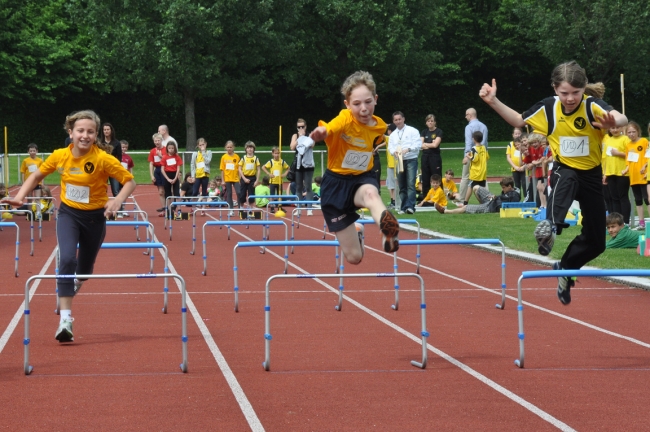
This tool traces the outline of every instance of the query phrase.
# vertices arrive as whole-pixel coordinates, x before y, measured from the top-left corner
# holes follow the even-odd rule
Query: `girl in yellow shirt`
[[[630,184],[630,180],[626,170],[627,146],[630,140],[624,133],[626,127],[609,128],[609,135],[603,141],[603,184],[606,185],[610,195],[612,207],[608,211],[619,213],[623,216],[625,224],[629,224],[630,220],[631,206],[628,195]]]
[[[626,133],[630,141],[627,146],[626,157],[627,167],[623,170],[623,174],[629,175],[630,183],[633,192],[639,223],[637,229],[645,231],[645,226],[643,204],[645,201],[646,206],[650,205],[647,192],[647,180],[645,175],[646,165],[646,155],[648,151],[648,139],[641,137],[641,130],[638,123],[632,121],[628,124]]]
[[[132,193],[136,186],[132,174],[127,171],[116,158],[106,151],[107,147],[97,141],[97,135],[100,125],[100,119],[94,112],[89,110],[74,113],[66,117],[65,127],[73,142],[66,148],[55,150],[39,168],[25,182],[14,198],[2,200],[16,207],[23,205],[23,201],[30,191],[48,175],[56,170],[61,175],[61,203],[58,214],[57,236],[60,258],[60,275],[92,274],[95,260],[105,236],[106,218],[116,215],[125,199]],[[74,340],[72,328],[73,319],[71,313],[73,298],[85,280],[67,278],[57,280],[58,294],[60,301],[60,323],[54,337],[60,342],[70,342]],[[108,176],[116,179],[124,186],[114,200],[109,200],[106,189]]]
[[[234,142],[230,140],[226,142],[225,148],[227,153],[223,155],[220,162],[220,166],[222,182],[225,187],[225,198],[231,209],[234,207],[233,197],[233,188],[238,198],[240,194],[238,186],[239,186],[238,165],[240,159],[238,155],[233,152],[235,147]],[[231,211],[231,216],[235,214]]]

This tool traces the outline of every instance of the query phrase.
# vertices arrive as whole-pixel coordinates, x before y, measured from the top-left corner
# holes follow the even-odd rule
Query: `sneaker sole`
[[[399,242],[398,238],[399,232],[399,223],[392,213],[386,210],[382,214],[380,220],[380,227],[383,237],[383,247],[385,252],[391,253],[396,252],[399,248]]]
[[[538,251],[541,255],[545,256],[549,255],[552,249],[552,245],[549,247],[546,243],[552,235],[552,227],[549,221],[543,221],[547,224],[543,224],[543,222],[540,222],[535,229],[534,232],[535,237],[538,243]]]
[[[58,340],[60,344],[61,343],[73,342],[74,340],[73,334],[67,331],[63,331],[54,337]]]

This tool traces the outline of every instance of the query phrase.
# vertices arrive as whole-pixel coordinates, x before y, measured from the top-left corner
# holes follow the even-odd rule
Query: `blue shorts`
[[[154,170],[154,178],[155,180],[154,185],[164,187],[166,181],[163,174],[162,175],[162,171],[161,167],[155,167]]]
[[[379,189],[377,182],[375,173],[369,172],[358,175],[341,175],[326,169],[321,185],[321,208],[325,221],[330,232],[337,232],[344,229],[359,219],[359,215],[355,212],[359,209],[354,203],[354,196],[358,188],[366,183],[374,186]]]

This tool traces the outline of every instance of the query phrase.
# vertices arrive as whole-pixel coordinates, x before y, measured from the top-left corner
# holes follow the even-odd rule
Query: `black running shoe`
[[[576,277],[558,277],[558,287],[557,294],[558,298],[562,304],[567,305],[571,303],[571,299],[570,290],[575,284]],[[563,270],[559,262],[553,263],[553,270]]]

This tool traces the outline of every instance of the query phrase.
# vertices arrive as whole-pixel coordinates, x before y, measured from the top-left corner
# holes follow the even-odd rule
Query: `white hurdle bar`
[[[157,242],[148,242],[143,243],[103,243],[99,249],[163,249],[165,254],[164,274],[169,273],[169,257],[167,248],[163,243]],[[167,314],[168,302],[168,279],[164,278],[164,304],[162,310],[163,313]],[[55,252],[56,262],[55,274],[59,275],[59,266],[60,258],[58,244]],[[153,274],[154,258],[154,253],[150,252],[150,270],[149,274]],[[60,312],[60,306],[57,286],[56,290],[57,296],[56,300],[57,300],[55,312],[58,316]]]
[[[501,303],[498,303],[494,306],[499,309],[505,309],[506,291],[506,278],[505,247],[502,241],[498,239],[422,239],[418,240],[400,240],[400,247],[403,246],[418,245],[418,249],[420,245],[475,245],[484,244],[501,245],[501,254],[502,258],[501,265],[501,273],[502,279],[501,288],[502,294],[501,299]],[[417,271],[419,274],[420,260],[420,255],[418,251],[417,258]],[[396,303],[397,301],[399,287],[396,287]],[[397,267],[395,264],[395,271],[397,271]]]
[[[192,211],[192,248],[190,254],[193,255],[195,254],[196,236],[196,213],[201,211],[202,212],[218,212],[219,216],[219,221],[223,220],[222,219],[222,212],[231,210],[228,208],[205,208],[203,209],[196,209]],[[229,221],[231,216],[227,216]]]
[[[399,279],[396,275],[394,279],[395,299],[395,303],[391,307],[391,308],[398,311],[399,305]],[[420,240],[421,232],[421,227],[419,222],[415,219],[400,219],[397,221],[401,224],[412,224],[417,225],[417,240]],[[358,223],[364,225],[375,224],[374,219],[359,219],[354,223]],[[397,257],[397,252],[393,252],[393,271],[394,273],[398,272]],[[417,264],[416,273],[419,274],[420,245],[418,243],[416,252]],[[363,237],[365,238],[365,229]]]
[[[30,210],[25,210],[9,209],[0,211],[0,213],[8,213],[14,215],[23,215],[26,213],[32,214],[28,221],[30,225],[30,256],[34,256],[34,213]],[[15,221],[10,223],[16,223]],[[9,223],[11,222],[6,222]]]
[[[185,373],[188,371],[187,352],[187,325],[186,286],[185,281],[180,275],[171,273],[166,273],[162,274],[126,274],[104,275],[36,275],[29,278],[25,285],[24,318],[24,371],[25,375],[30,375],[34,368],[29,364],[30,326],[30,307],[29,294],[31,282],[38,279],[72,279],[76,278],[87,279],[123,279],[132,278],[143,279],[164,277],[166,281],[170,277],[179,280],[181,285],[182,306],[181,311],[182,327],[181,331],[182,347],[182,362],[180,365],[181,371]]]
[[[650,277],[650,269],[600,269],[598,270],[553,270],[523,271],[518,280],[518,327],[519,331],[518,335],[520,352],[520,358],[514,361],[515,365],[520,368],[524,368],[524,332],[523,311],[522,288],[522,282],[524,279],[562,277],[618,277],[629,276]]]
[[[235,312],[239,312],[238,301],[238,294],[239,290],[238,281],[237,250],[241,247],[262,247],[285,246],[285,261],[284,274],[287,274],[288,268],[288,261],[287,246],[335,246],[335,263],[337,267],[335,273],[342,275],[344,269],[342,252],[339,256],[339,244],[338,240],[327,241],[319,240],[314,241],[270,241],[258,242],[238,242],[233,249],[234,292],[235,298]],[[339,302],[335,309],[340,311],[342,308],[343,279],[341,277],[339,288]]]
[[[19,256],[20,234],[20,229],[17,223],[13,222],[0,222],[0,228],[7,228],[16,227],[16,239],[15,246],[16,244],[15,261],[15,268],[14,272],[16,277],[20,276],[19,275],[18,270]]]
[[[177,206],[181,205],[193,207],[199,206],[216,207],[228,207],[228,203],[220,201],[220,202],[213,201],[209,202],[172,202],[171,204],[172,206],[176,205]],[[169,221],[169,240],[172,241],[172,232],[173,226],[172,228],[173,217]],[[165,221],[167,221],[167,216]]]
[[[229,233],[231,225],[260,225],[264,228],[270,225],[283,225],[285,229],[285,242],[288,234],[288,229],[286,223],[283,221],[209,221],[204,224],[202,229],[203,259],[203,269],[202,276],[207,276],[207,244],[206,227],[211,226],[227,226]],[[287,255],[288,247],[285,245],[285,274],[287,270]],[[265,248],[261,247],[260,253],[265,253]],[[231,239],[229,235],[227,239]]]
[[[285,275],[276,275],[272,276],[267,280],[265,290],[265,331],[264,335],[265,343],[265,360],[262,365],[266,371],[270,371],[270,343],[272,339],[270,328],[270,283],[276,279],[286,279],[290,278],[299,279],[303,279],[307,278],[312,279],[333,278],[337,277],[344,278],[352,278],[395,277],[395,275],[402,277],[410,277],[417,278],[420,284],[421,298],[421,324],[422,350],[422,362],[411,361],[412,365],[425,370],[427,363],[427,340],[429,333],[426,329],[426,313],[425,290],[423,278],[419,275],[414,273],[363,273],[361,274],[348,274],[344,275],[332,274],[307,274]]]

